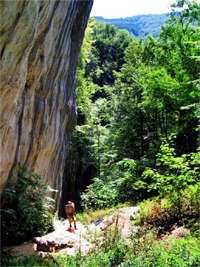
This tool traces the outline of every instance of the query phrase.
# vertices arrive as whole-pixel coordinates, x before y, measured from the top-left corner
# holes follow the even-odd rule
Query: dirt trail
[[[132,217],[134,217],[139,211],[139,207],[126,207],[128,208],[123,208],[119,210],[119,227],[121,231],[121,233],[124,238],[128,238],[128,237],[133,229],[131,227],[131,221]]]
[[[68,221],[61,221],[57,220],[54,224],[55,231],[44,236],[39,238],[40,247],[38,244],[38,246],[32,242],[28,242],[21,245],[12,247],[8,251],[11,255],[16,256],[27,256],[32,254],[39,253],[45,254],[51,252],[62,253],[66,253],[69,255],[75,255],[76,253],[81,251],[81,253],[86,255],[94,246],[93,240],[98,236],[102,236],[105,232],[113,227],[118,229],[121,234],[124,238],[128,238],[132,230],[135,230],[131,226],[131,218],[135,216],[139,211],[139,207],[127,207],[125,208],[121,208],[111,215],[99,219],[87,226],[77,222],[77,229],[74,234],[67,231],[69,225]]]

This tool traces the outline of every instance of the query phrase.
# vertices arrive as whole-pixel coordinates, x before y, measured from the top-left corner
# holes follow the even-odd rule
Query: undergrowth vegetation
[[[47,187],[42,181],[41,176],[35,173],[28,171],[25,167],[19,166],[14,177],[13,176],[10,183],[4,191],[2,196],[1,211],[1,229],[2,245],[16,244],[35,236],[44,234],[53,229],[53,216],[51,210],[53,206],[53,200],[47,196]]]
[[[192,185],[183,190],[178,193],[176,192],[164,198],[155,198],[151,200],[147,200],[141,203],[140,206],[141,210],[139,215],[136,221],[140,225],[146,225],[144,226],[150,228],[158,229],[160,233],[165,233],[170,230],[175,226],[184,226],[192,229],[195,231],[200,229],[200,183],[197,184],[192,186]]]
[[[198,238],[190,236],[180,239],[175,239],[170,237],[165,240],[156,240],[153,233],[142,233],[142,237],[140,234],[136,236],[128,243],[118,237],[113,241],[111,239],[109,244],[106,239],[102,246],[102,247],[86,256],[78,254],[74,257],[64,255],[49,255],[49,257],[44,258],[37,256],[26,257],[22,259],[18,259],[9,257],[9,258],[4,257],[6,266],[13,266],[27,267],[31,266],[35,267],[39,266],[44,267],[156,267],[198,267],[200,264],[200,241]]]

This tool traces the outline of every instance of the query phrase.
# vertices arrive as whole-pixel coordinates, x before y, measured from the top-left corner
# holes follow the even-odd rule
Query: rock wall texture
[[[0,32],[1,36],[0,43],[1,68],[0,73],[0,135],[1,139],[0,150],[0,191],[4,189],[18,163],[25,165],[43,176],[46,183],[59,192],[53,196],[58,201],[61,192],[63,173],[66,168],[65,163],[69,156],[70,138],[70,133],[76,121],[75,92],[75,72],[81,43],[93,0],[64,0],[60,1],[50,0],[18,0],[12,1],[0,0]]]

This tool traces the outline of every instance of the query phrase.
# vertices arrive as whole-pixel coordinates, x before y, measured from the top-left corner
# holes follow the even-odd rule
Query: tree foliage
[[[150,36],[144,40],[136,39],[125,31],[119,30],[113,26],[99,23],[94,21],[90,33],[90,52],[84,70],[83,80],[92,84],[94,90],[92,91],[88,88],[87,100],[88,106],[82,109],[86,122],[78,126],[77,131],[82,133],[87,140],[87,148],[91,151],[90,156],[97,172],[91,178],[96,177],[83,195],[84,202],[90,203],[95,207],[102,206],[100,199],[106,197],[105,206],[129,199],[134,201],[158,194],[165,195],[173,191],[179,192],[188,186],[197,183],[199,179],[196,163],[198,157],[199,105],[200,82],[199,77],[200,72],[199,61],[200,49],[199,45],[200,37],[199,25],[200,17],[200,5],[195,1],[179,1],[173,6],[173,10],[168,20],[162,27],[160,34],[156,39]],[[95,202],[91,201],[94,196]],[[183,5],[185,9],[180,9]],[[109,200],[109,191],[111,195]]]

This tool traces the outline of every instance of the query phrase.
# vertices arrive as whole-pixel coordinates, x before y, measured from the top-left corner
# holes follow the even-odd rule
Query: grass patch
[[[91,209],[77,214],[77,221],[79,221],[84,224],[89,224],[93,222],[99,218],[104,218],[102,217],[108,216],[114,214],[117,210],[121,208],[130,206],[131,204],[130,202],[126,202],[122,204],[119,204],[116,206],[109,208],[102,209],[96,210],[91,210]]]
[[[190,236],[180,239],[175,239],[171,237],[167,239],[158,241],[153,239],[151,235],[149,235],[142,239],[133,240],[128,244],[122,240],[115,242],[111,248],[107,249],[103,247],[93,252],[89,255],[83,256],[79,254],[74,257],[64,255],[52,255],[46,258],[35,256],[27,257],[22,259],[10,258],[1,266],[34,267],[106,267],[181,267],[200,267],[200,239]]]

